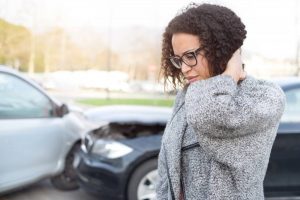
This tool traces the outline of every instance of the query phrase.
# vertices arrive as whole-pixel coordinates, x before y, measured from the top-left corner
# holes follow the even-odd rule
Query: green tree
[[[27,69],[28,59],[29,55],[29,51],[28,46],[30,45],[30,41],[31,33],[28,29],[22,26],[12,24],[2,19],[0,19],[0,62],[1,64],[10,65],[19,68],[24,71]]]

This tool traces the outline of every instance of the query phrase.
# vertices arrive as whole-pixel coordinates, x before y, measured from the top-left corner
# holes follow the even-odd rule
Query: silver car
[[[79,113],[70,111],[66,105],[59,102],[47,95],[44,90],[35,83],[17,72],[4,66],[0,66],[0,164],[0,194],[13,190],[38,181],[47,177],[51,177],[51,181],[56,188],[65,190],[69,190],[78,188],[73,167],[72,166],[74,154],[80,145],[80,140],[86,132],[90,131],[91,127]]]

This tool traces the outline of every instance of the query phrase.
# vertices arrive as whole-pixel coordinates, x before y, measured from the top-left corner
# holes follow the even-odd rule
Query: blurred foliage
[[[74,38],[63,29],[59,27],[53,27],[42,33],[33,33],[25,27],[16,25],[0,19],[0,64],[11,66],[21,71],[25,71],[30,73],[39,72],[50,72],[60,70],[85,70],[89,69],[104,70],[117,70],[129,73],[129,79],[150,80],[155,80],[158,70],[160,55],[160,44],[157,43],[157,38],[150,37],[147,30],[135,28],[135,38],[129,31],[125,38],[115,38],[122,42],[110,41],[117,46],[124,46],[127,48],[113,48],[111,44],[100,34],[95,36],[85,35],[78,39]]]
[[[25,70],[28,63],[29,55],[30,51],[29,51],[31,35],[30,31],[24,27],[15,25],[9,23],[4,20],[0,19],[0,63],[3,64],[14,66],[21,66],[20,70]]]
[[[62,70],[77,70],[90,69],[90,68],[106,70],[107,58],[108,49],[102,46],[99,48],[89,50],[82,48],[74,42],[70,38],[63,29],[56,27],[53,28],[47,32],[37,35],[35,35],[26,28],[22,26],[18,26],[10,23],[0,18],[0,64],[11,66],[22,71],[43,72]],[[111,59],[116,60],[118,59],[118,55],[111,51]],[[32,65],[32,69],[28,69],[30,65]]]

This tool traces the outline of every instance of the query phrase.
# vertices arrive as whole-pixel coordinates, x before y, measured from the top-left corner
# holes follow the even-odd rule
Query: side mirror
[[[69,113],[69,109],[67,105],[63,103],[62,105],[58,107],[57,113],[59,117],[63,117],[65,115]]]

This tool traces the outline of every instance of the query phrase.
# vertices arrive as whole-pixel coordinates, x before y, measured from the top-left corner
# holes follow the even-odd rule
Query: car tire
[[[156,199],[155,194],[155,188],[157,181],[158,176],[157,171],[157,159],[155,158],[156,159],[151,159],[141,164],[133,173],[129,181],[128,187],[127,190],[127,196],[128,200],[149,200]]]
[[[56,189],[68,191],[66,190],[75,190],[79,188],[79,185],[78,185],[76,172],[73,166],[73,162],[75,157],[75,154],[79,151],[80,147],[80,144],[75,144],[70,151],[67,156],[65,162],[65,167],[62,173],[51,178],[51,182],[52,184]]]

